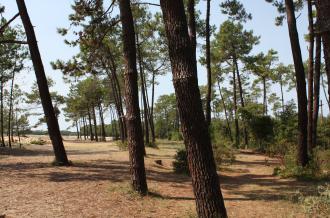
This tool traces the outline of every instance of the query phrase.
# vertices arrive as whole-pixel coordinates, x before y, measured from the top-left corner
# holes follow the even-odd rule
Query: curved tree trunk
[[[161,0],[160,2],[164,20],[166,33],[168,41],[171,64],[172,68],[173,80],[181,123],[181,127],[187,152],[187,156],[189,168],[192,178],[193,189],[196,199],[196,204],[197,212],[199,217],[227,217],[226,211],[222,195],[220,189],[218,176],[212,150],[210,137],[203,110],[197,78],[197,69],[195,60],[190,56],[193,52],[189,36],[183,2],[182,0]]]
[[[300,46],[298,33],[296,23],[295,11],[294,6],[293,0],[285,0],[286,11],[287,15],[287,20],[292,51],[295,69],[296,81],[297,87],[298,109],[298,164],[305,167],[308,163],[307,133],[307,106],[306,85],[305,74],[304,69]]]
[[[142,132],[138,93],[138,75],[136,63],[136,50],[134,26],[133,17],[129,0],[119,0],[120,15],[122,24],[122,31],[124,58],[126,68],[124,74],[125,88],[126,104],[127,112],[126,116],[129,153],[131,169],[131,180],[133,189],[143,195],[147,193],[148,191],[144,162],[144,157],[143,153],[144,147]]]

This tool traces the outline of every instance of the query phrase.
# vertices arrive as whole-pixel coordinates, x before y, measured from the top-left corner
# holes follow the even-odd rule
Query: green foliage
[[[309,162],[308,166],[303,167],[297,164],[298,163],[297,158],[297,151],[296,146],[289,146],[288,150],[284,156],[282,169],[278,167],[274,169],[274,174],[286,178],[290,177],[297,178],[303,180],[317,180],[322,179],[326,177],[326,175],[322,174],[321,168],[321,164],[322,164],[319,158],[318,152],[315,150],[311,156]]]
[[[38,145],[44,145],[48,143],[44,140],[39,138],[39,139],[33,140],[29,143],[31,144]]]
[[[116,141],[116,145],[118,146],[119,150],[123,151],[127,151],[128,149],[128,145],[127,141],[121,142],[123,141]]]
[[[175,173],[182,174],[190,175],[188,163],[187,157],[187,153],[185,149],[181,149],[179,150],[178,150],[174,158],[175,159],[173,163],[173,168]]]
[[[228,164],[232,164],[235,160],[235,154],[233,149],[234,145],[234,143],[229,141],[225,141],[222,143],[214,144],[213,147],[214,158],[218,167],[220,167],[220,165]]]

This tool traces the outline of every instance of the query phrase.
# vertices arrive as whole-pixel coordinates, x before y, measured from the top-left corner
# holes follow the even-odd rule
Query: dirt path
[[[0,150],[0,200],[0,215],[4,214],[8,217],[158,217],[195,217],[194,200],[191,185],[190,178],[174,174],[171,165],[176,148],[169,144],[164,144],[158,149],[148,149],[146,161],[149,188],[152,194],[142,199],[129,191],[129,173],[127,152],[119,151],[117,147],[110,143],[78,143],[66,142],[66,146],[70,158],[75,165],[71,167],[54,167],[49,164],[53,158],[50,146],[29,146],[25,150],[8,153]],[[272,176],[273,169],[277,162],[262,155],[242,151],[237,155],[234,164],[221,170],[221,184],[229,217],[305,217],[298,213],[301,209],[299,205],[294,204],[287,200],[297,189],[301,189],[305,186],[292,180],[285,180]],[[162,160],[163,167],[154,163],[158,158]]]

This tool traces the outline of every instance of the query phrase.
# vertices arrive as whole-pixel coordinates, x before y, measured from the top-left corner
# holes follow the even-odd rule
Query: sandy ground
[[[159,149],[147,149],[148,156],[146,162],[148,185],[151,192],[149,196],[142,198],[131,192],[129,188],[129,176],[128,155],[127,151],[120,151],[113,142],[99,143],[87,143],[68,140],[65,144],[70,160],[75,164],[70,167],[54,167],[50,163],[53,159],[52,149],[51,145],[28,145],[22,150],[0,150],[0,216],[11,217],[155,217],[196,217],[194,201],[190,179],[186,176],[173,174],[172,167],[173,156],[178,146],[163,142]],[[288,200],[298,189],[305,189],[307,185],[291,180],[287,180],[272,176],[273,168],[278,164],[277,160],[247,151],[240,151],[233,165],[223,168],[220,172],[221,185],[229,217],[305,217],[301,206]],[[157,165],[154,160],[162,160],[163,166]]]

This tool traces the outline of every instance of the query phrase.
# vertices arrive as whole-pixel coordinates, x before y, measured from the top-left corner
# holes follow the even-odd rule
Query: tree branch
[[[1,35],[4,31],[6,27],[7,28],[11,22],[13,22],[19,15],[19,14],[18,12],[15,16],[2,26],[0,28],[0,33]]]
[[[11,40],[0,40],[0,44],[27,44],[29,43],[25,41]]]

